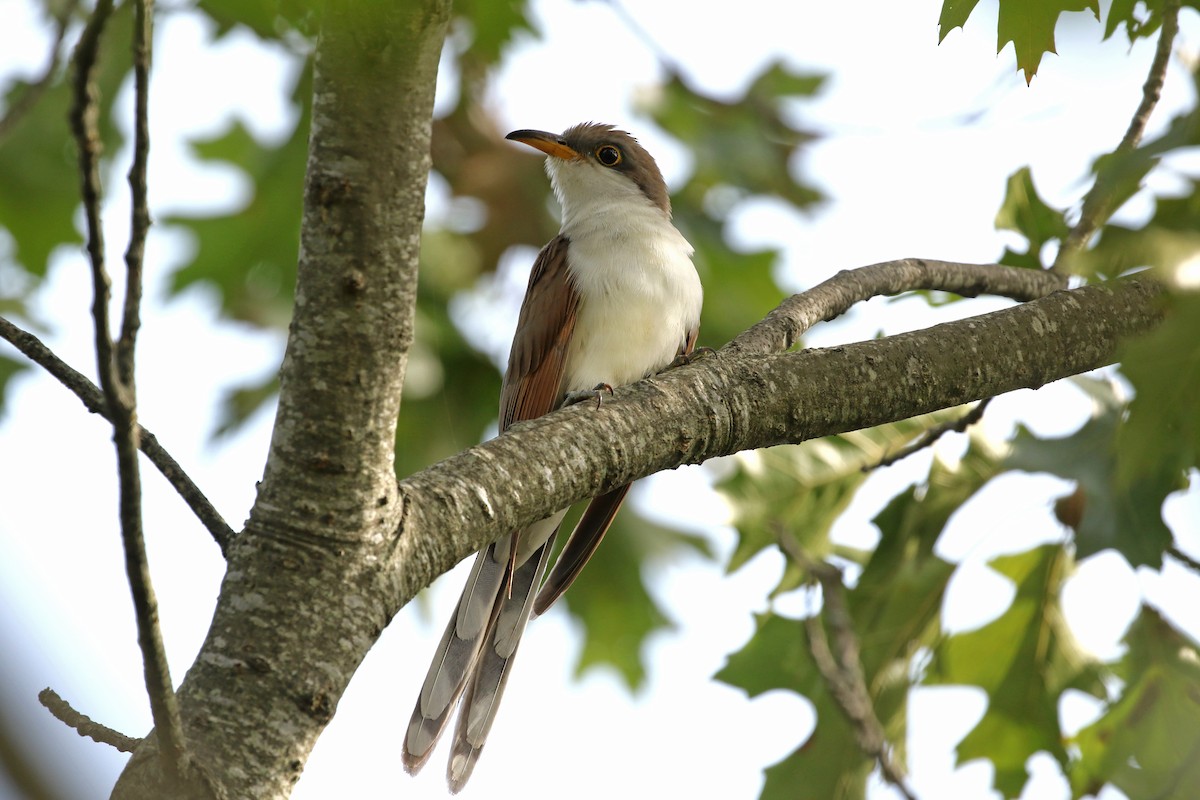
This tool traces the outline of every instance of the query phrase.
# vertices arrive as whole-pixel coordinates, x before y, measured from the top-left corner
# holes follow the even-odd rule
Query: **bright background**
[[[1008,174],[1029,163],[1040,192],[1055,206],[1078,202],[1092,158],[1116,145],[1138,101],[1155,42],[1099,41],[1101,28],[1085,14],[1065,14],[1058,28],[1058,57],[1048,54],[1030,88],[1015,71],[1011,47],[995,56],[995,2],[982,2],[967,26],[937,46],[938,2],[781,3],[741,0],[737,5],[646,1],[626,5],[642,34],[609,4],[536,1],[531,14],[544,38],[519,40],[493,84],[489,109],[510,128],[558,129],[588,119],[620,123],[647,144],[673,185],[688,173],[689,155],[635,113],[663,74],[648,37],[703,90],[732,94],[772,59],[832,74],[820,98],[795,108],[805,126],[823,133],[799,166],[831,199],[811,216],[798,217],[772,201],[743,202],[732,210],[738,242],[784,246],[783,284],[799,291],[843,269],[906,256],[992,262],[1012,239],[992,228]],[[783,566],[779,555],[766,552],[732,577],[701,558],[648,566],[654,590],[679,627],[651,639],[649,684],[634,697],[604,669],[572,679],[580,636],[563,613],[555,611],[531,627],[486,753],[466,791],[473,797],[755,797],[763,768],[791,752],[809,733],[814,719],[806,700],[779,691],[755,700],[709,678],[748,637]],[[126,757],[76,736],[41,709],[34,696],[48,684],[84,713],[133,736],[151,724],[116,524],[115,469],[107,422],[87,414],[71,394],[36,369],[15,379],[0,430],[0,690],[21,713],[30,746],[57,754],[63,797],[106,797]],[[248,513],[267,449],[272,412],[259,413],[233,437],[211,440],[221,390],[274,368],[282,355],[283,337],[216,321],[216,301],[199,288],[166,302],[165,275],[187,257],[189,242],[177,233],[155,228],[149,241],[147,298],[139,357],[140,415],[236,529]],[[151,199],[154,212],[229,208],[250,190],[235,171],[196,165],[182,144],[185,138],[221,132],[235,116],[260,135],[282,136],[295,117],[281,93],[296,64],[243,31],[214,44],[214,31],[184,7],[158,16],[152,95]],[[398,759],[401,736],[433,648],[464,577],[461,568],[394,620],[357,674],[296,789],[295,798],[444,797],[444,746],[416,780],[404,775]],[[938,553],[966,565],[950,587],[943,621],[952,631],[978,627],[999,614],[1012,596],[1011,584],[983,566],[989,558],[1062,536],[1049,507],[1068,487],[1056,478],[1010,474],[997,479],[953,519]],[[181,680],[206,631],[224,566],[212,541],[153,468],[143,462],[149,552],[174,679]],[[1068,618],[1086,648],[1110,658],[1143,596],[1194,637],[1200,637],[1200,579],[1170,562],[1160,576],[1107,552],[1085,562],[1064,593]],[[952,747],[984,713],[981,691],[942,688],[914,690],[909,738],[913,787],[922,799],[989,797],[991,767],[982,761],[954,770]],[[63,249],[34,308],[50,328],[45,341],[69,363],[92,375],[90,282],[80,253]],[[725,504],[706,488],[720,463],[657,476],[639,486],[634,502],[707,533],[722,557],[734,547]],[[999,438],[1021,420],[1041,435],[1069,434],[1089,416],[1089,404],[1074,386],[1059,384],[1006,396],[989,408],[983,430]],[[0,76],[32,75],[44,62],[49,35],[26,0],[0,0]],[[923,302],[870,302],[845,319],[816,328],[806,343],[821,346],[928,325],[933,317]],[[898,488],[924,476],[928,452],[874,476],[836,532],[841,541],[871,544],[877,535],[869,520]],[[1183,59],[1196,55],[1200,21],[1185,8],[1177,52],[1151,132],[1195,101]],[[1164,512],[1184,551],[1200,558],[1200,491],[1172,496]],[[1051,758],[1035,755],[1027,798],[1066,798],[1069,793]],[[124,245],[128,204],[124,183],[111,183],[106,211],[114,265]],[[1097,715],[1096,703],[1069,692],[1061,710],[1070,731]],[[954,305],[936,319],[991,311],[1005,302],[983,299]],[[490,316],[502,334],[478,338],[508,341],[517,300]],[[436,182],[430,189],[431,222],[456,211]],[[804,613],[804,598],[792,595],[777,603],[784,612]],[[522,287],[529,260],[500,279]],[[1151,185],[1170,191],[1172,176],[1157,172]],[[1132,218],[1150,211],[1144,196],[1130,205]],[[938,449],[952,459],[963,443],[950,441]],[[895,796],[877,784],[873,797]]]

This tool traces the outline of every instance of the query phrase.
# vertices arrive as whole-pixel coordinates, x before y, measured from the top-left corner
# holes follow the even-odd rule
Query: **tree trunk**
[[[247,528],[234,543],[209,634],[179,690],[188,747],[199,773],[188,794],[240,798],[287,797],[356,668],[395,610],[381,584],[379,551],[401,522],[393,468],[395,427],[408,348],[412,340],[419,244],[430,159],[430,133],[436,72],[450,12],[448,0],[408,0],[402,3],[332,0],[325,4],[314,69],[314,97],[295,310],[282,369],[279,407],[264,476]],[[176,798],[181,790],[163,785],[152,735],[136,752],[113,790],[115,798]]]

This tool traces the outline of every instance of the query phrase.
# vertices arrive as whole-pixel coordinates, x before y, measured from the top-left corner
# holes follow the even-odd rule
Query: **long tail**
[[[459,719],[448,775],[452,792],[457,792],[467,781],[493,720],[507,677],[508,670],[532,608],[535,591],[543,576],[562,512],[515,535],[504,538],[479,552],[462,594],[438,646],[409,723],[402,755],[403,766],[411,775],[419,771],[430,756],[464,690],[468,690]],[[506,580],[513,543],[518,546],[511,586]]]
[[[462,594],[437,648],[413,712],[405,739],[402,759],[405,769],[415,775],[426,762],[448,721],[449,716],[462,692],[492,617],[507,565],[510,539],[506,538],[479,552]]]
[[[498,611],[488,632],[487,640],[472,671],[458,718],[447,774],[450,791],[455,794],[462,789],[472,772],[495,718],[512,663],[532,608],[536,590],[545,570],[554,540],[552,536],[513,573],[511,593],[505,592],[497,605]]]

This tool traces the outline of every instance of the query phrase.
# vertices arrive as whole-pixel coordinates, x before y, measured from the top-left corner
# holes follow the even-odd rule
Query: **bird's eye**
[[[622,159],[621,151],[616,147],[612,145],[601,145],[595,152],[595,156],[600,163],[607,167],[613,167],[621,163]]]

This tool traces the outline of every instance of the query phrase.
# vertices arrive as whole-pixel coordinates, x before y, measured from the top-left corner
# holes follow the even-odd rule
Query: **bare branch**
[[[876,463],[862,467],[862,472],[870,472],[882,467],[891,465],[935,444],[944,435],[951,432],[961,433],[981,419],[985,410],[993,398],[984,399],[959,419],[950,421],[929,429],[914,441],[892,454],[885,456]]]
[[[976,265],[915,258],[906,258],[840,272],[808,291],[787,298],[763,320],[738,336],[728,347],[742,353],[777,353],[791,348],[807,330],[820,321],[832,319],[844,313],[855,304],[880,295],[892,295],[915,290],[943,291],[968,297],[989,294],[1025,301],[1034,300],[1066,287],[1065,278],[1040,271],[997,265]]]
[[[126,569],[135,611],[145,682],[157,735],[161,766],[171,785],[182,786],[190,767],[177,700],[170,676],[158,620],[158,611],[145,550],[142,521],[133,350],[135,344],[141,288],[141,250],[148,221],[145,204],[145,161],[147,153],[146,98],[150,49],[152,0],[135,0],[133,47],[136,92],[135,155],[130,181],[134,191],[134,220],[127,263],[127,284],[123,330],[115,357],[109,322],[111,283],[105,264],[99,171],[98,89],[95,77],[97,55],[104,27],[112,12],[112,0],[99,0],[75,51],[74,99],[69,117],[78,148],[94,297],[92,309],[98,373],[113,427],[119,479],[119,510]]]
[[[1122,139],[1113,154],[1125,154],[1131,152],[1140,143],[1149,119],[1160,97],[1175,37],[1178,32],[1178,16],[1180,9],[1180,0],[1165,0],[1162,11],[1163,21],[1155,55],[1143,88],[1143,96]],[[1067,261],[1082,248],[1099,227],[1103,225],[1113,212],[1113,189],[1110,183],[1097,179],[1084,197],[1080,218],[1069,232],[1058,253],[1050,270],[1064,275],[1068,272]]]
[[[55,33],[47,63],[42,72],[11,105],[0,121],[0,140],[4,139],[16,126],[20,120],[33,108],[49,86],[60,64],[62,46],[68,26],[79,4],[79,0],[69,0],[56,17]]]
[[[804,621],[811,654],[831,696],[850,724],[862,752],[876,761],[885,780],[892,785],[908,800],[916,800],[907,784],[905,770],[894,758],[881,723],[875,713],[862,668],[859,642],[846,601],[841,572],[831,564],[811,560],[791,537],[782,532],[777,541],[785,555],[820,583],[823,592],[824,606],[821,614],[807,617]],[[833,634],[836,653],[831,649],[825,630],[826,623]]]
[[[77,711],[66,701],[50,688],[44,688],[38,695],[39,702],[55,717],[78,732],[82,736],[86,736],[101,744],[107,744],[122,752],[133,752],[143,740],[127,736],[100,723]]]
[[[138,425],[138,446],[181,497],[209,532],[225,555],[235,534],[217,510],[168,451],[159,444],[155,435],[147,429]],[[111,417],[103,393],[85,376],[61,360],[36,337],[0,316],[0,336],[33,362],[39,365],[77,396],[89,412],[98,414],[111,422]]]

